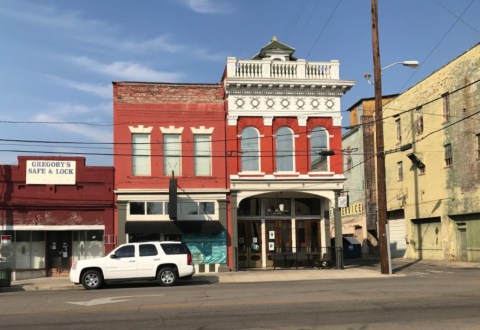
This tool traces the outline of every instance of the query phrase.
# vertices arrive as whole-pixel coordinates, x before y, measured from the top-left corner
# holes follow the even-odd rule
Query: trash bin
[[[344,237],[343,240],[344,250],[343,248],[344,254],[344,258],[360,258],[361,256],[361,246],[360,242],[353,237]]]
[[[342,241],[343,247],[343,256],[345,259],[352,258],[360,258],[361,256],[361,244],[356,238],[352,237],[348,237],[344,236]],[[332,237],[331,242],[332,247],[335,247],[335,239],[333,238]]]
[[[11,285],[11,268],[3,267],[1,268],[0,269],[0,287],[10,287]]]

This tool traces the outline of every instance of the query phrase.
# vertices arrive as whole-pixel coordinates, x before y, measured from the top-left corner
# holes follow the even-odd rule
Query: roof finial
[[[277,41],[277,37],[275,35],[272,37],[272,41]]]

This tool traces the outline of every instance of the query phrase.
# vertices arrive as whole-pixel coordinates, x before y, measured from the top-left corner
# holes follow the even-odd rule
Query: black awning
[[[126,234],[149,234],[160,233],[173,234],[192,233],[211,234],[220,232],[225,229],[219,221],[184,221],[179,220],[175,221],[127,221],[125,227]]]

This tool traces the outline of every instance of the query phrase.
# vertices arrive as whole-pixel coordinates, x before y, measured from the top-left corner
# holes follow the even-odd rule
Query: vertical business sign
[[[76,185],[76,161],[60,160],[27,160],[26,165],[26,184],[44,184],[67,185]]]

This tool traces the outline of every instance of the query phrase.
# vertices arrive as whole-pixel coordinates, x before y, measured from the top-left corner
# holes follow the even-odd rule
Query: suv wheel
[[[103,277],[101,273],[99,271],[95,270],[88,270],[82,275],[81,282],[82,284],[85,289],[90,290],[97,289],[101,287],[103,283]]]
[[[163,268],[158,272],[157,279],[160,285],[165,286],[173,286],[176,282],[177,278],[177,274],[175,270],[174,269],[169,267],[164,267],[166,268]]]

